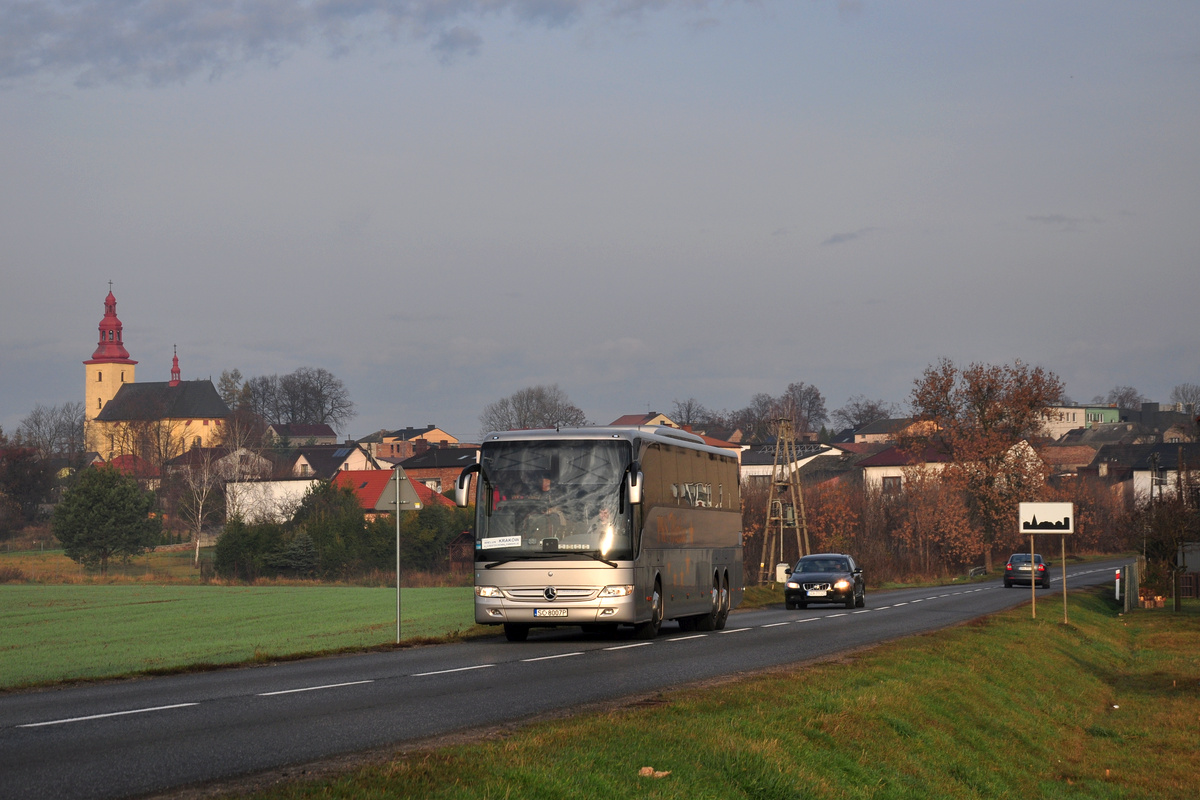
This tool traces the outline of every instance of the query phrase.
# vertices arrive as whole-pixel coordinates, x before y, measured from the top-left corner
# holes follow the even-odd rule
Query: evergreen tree
[[[68,557],[87,567],[99,567],[101,575],[107,574],[109,560],[118,559],[124,562],[148,549],[161,534],[161,520],[152,515],[155,505],[154,494],[141,490],[135,479],[109,467],[85,470],[74,488],[67,492],[52,517],[52,528]]]

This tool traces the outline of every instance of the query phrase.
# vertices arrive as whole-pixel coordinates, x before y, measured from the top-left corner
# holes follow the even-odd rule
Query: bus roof
[[[737,455],[729,450],[707,444],[703,438],[695,434],[668,426],[597,426],[550,429],[533,429],[489,432],[484,438],[484,444],[494,441],[532,441],[593,439],[598,440],[655,440],[736,459]]]

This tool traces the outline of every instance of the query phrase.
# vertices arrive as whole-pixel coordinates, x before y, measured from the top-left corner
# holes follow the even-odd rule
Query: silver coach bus
[[[663,425],[514,431],[486,435],[477,463],[464,470],[455,486],[458,506],[467,507],[472,474],[475,479],[475,620],[481,624],[503,625],[508,640],[523,641],[532,626],[578,625],[589,631],[615,630],[619,624],[632,625],[640,638],[655,638],[664,619],[677,619],[684,630],[723,629],[729,612],[740,603],[744,594],[738,460],[729,451],[707,445],[699,436]]]

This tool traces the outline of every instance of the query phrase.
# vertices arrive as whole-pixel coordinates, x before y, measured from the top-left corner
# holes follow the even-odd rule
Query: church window
[[[103,378],[102,377],[102,372],[98,370],[97,375],[97,382],[102,382]]]
[[[97,410],[102,410],[103,403],[101,399],[99,397],[97,400]]]
[[[120,376],[120,380],[123,384],[125,380],[125,372],[121,370]]]
[[[200,447],[201,445],[201,437],[197,435],[194,439],[193,446],[196,447]]]

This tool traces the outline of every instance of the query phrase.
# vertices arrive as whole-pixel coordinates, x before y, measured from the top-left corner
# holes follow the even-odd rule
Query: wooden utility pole
[[[798,552],[801,557],[811,552],[800,480],[795,465],[799,458],[790,418],[778,420],[777,439],[771,478],[763,545],[760,564],[760,583],[774,582],[773,565],[768,566],[769,556],[773,555],[776,539],[779,547],[779,561],[783,560],[783,543],[786,530],[792,528],[795,532]]]

